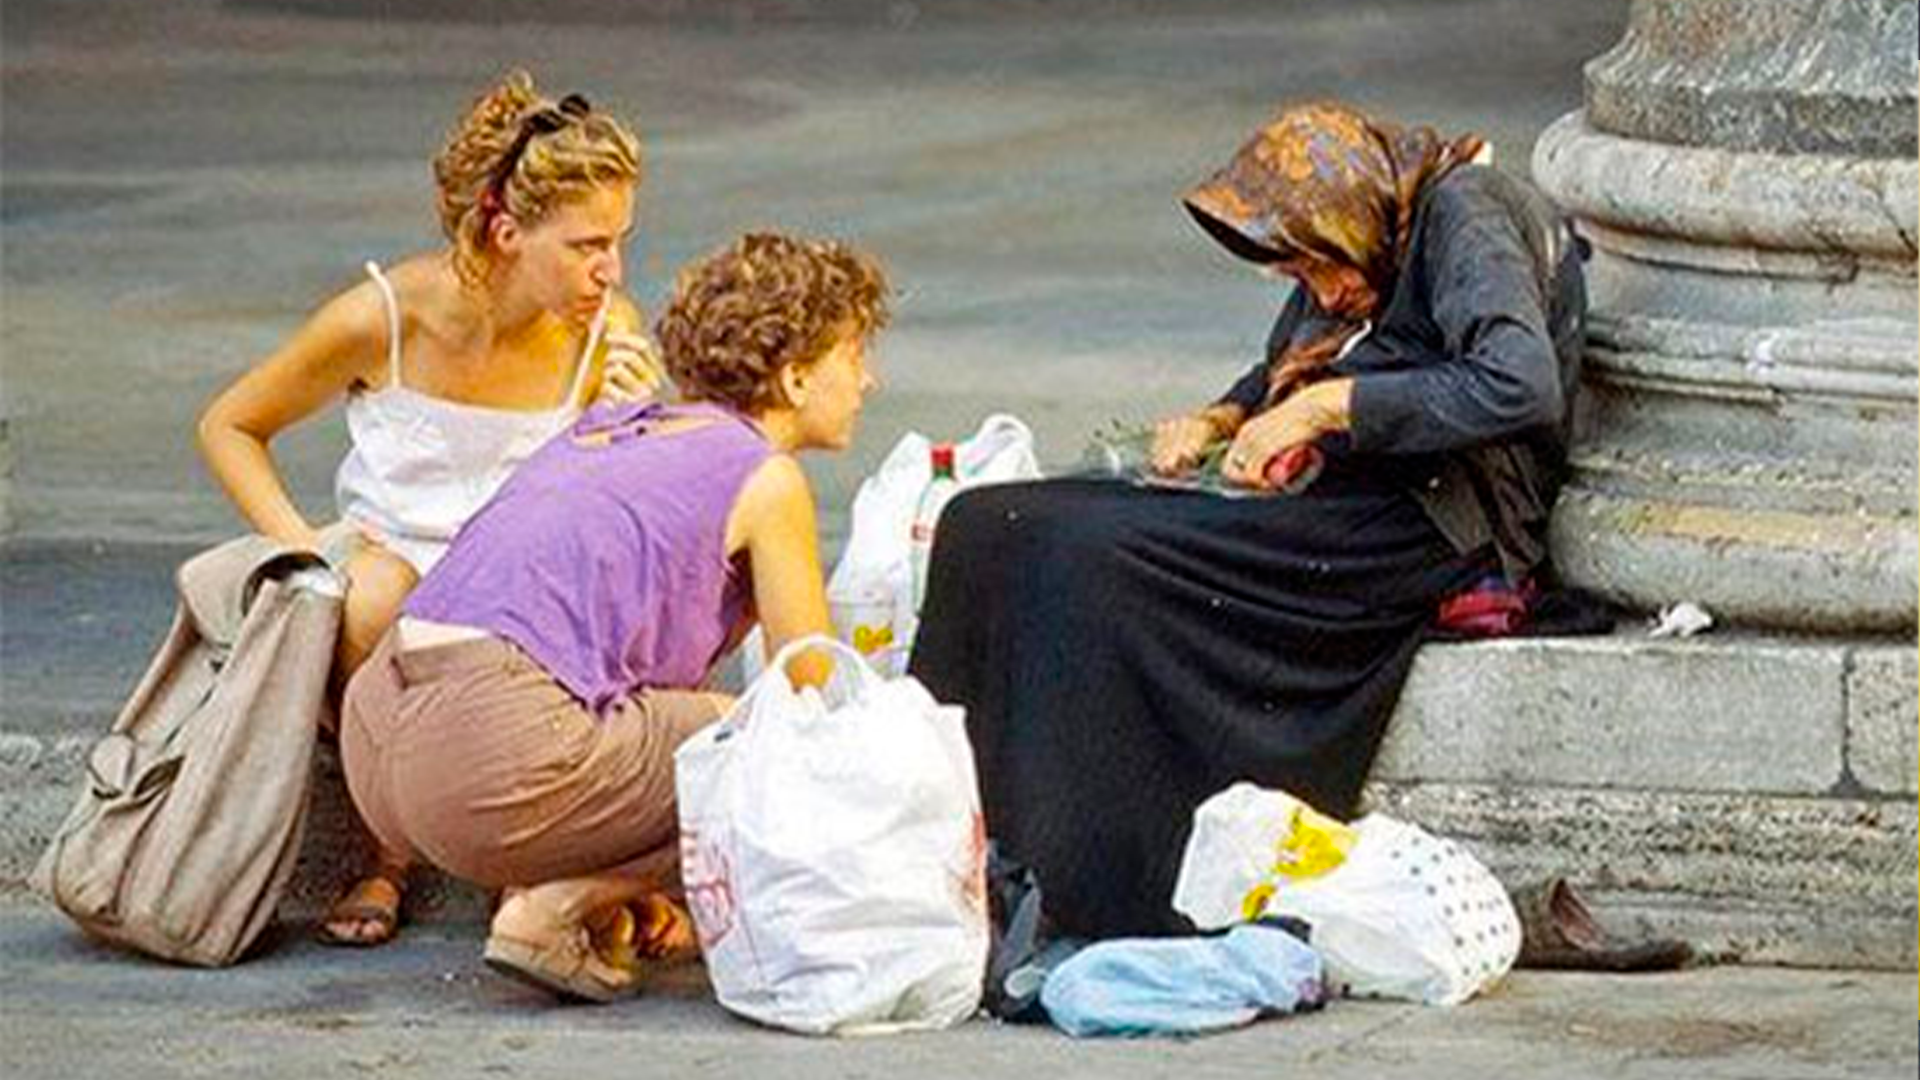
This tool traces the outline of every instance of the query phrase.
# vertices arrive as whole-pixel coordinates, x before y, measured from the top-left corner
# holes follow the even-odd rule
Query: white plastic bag
[[[1209,798],[1197,809],[1173,894],[1173,906],[1203,930],[1217,930],[1262,916],[1277,891],[1337,868],[1357,841],[1353,828],[1326,817],[1291,794],[1241,781]]]
[[[910,533],[916,505],[931,479],[930,439],[913,431],[902,437],[872,476],[863,482],[853,502],[848,542],[828,582],[827,592],[838,635],[867,655],[883,672],[902,673],[917,625],[914,607]],[[1006,413],[987,417],[972,437],[955,445],[955,476],[962,487],[1040,478],[1032,433],[1022,421]]]
[[[689,740],[675,753],[683,880],[712,982],[721,1005],[758,1022],[813,1034],[856,1034],[950,1026],[977,1010],[989,945],[984,876],[985,839],[963,709],[940,705],[913,679],[883,680],[848,646],[818,635],[786,646],[725,719]],[[824,692],[793,688],[784,668],[797,653],[813,646],[833,653],[836,670]]]
[[[1488,988],[1509,972],[1518,955],[1522,933],[1511,900],[1487,868],[1456,842],[1435,837],[1416,826],[1375,813],[1352,824],[1353,844],[1338,865],[1322,874],[1283,879],[1270,877],[1271,894],[1262,898],[1262,915],[1297,917],[1311,926],[1311,942],[1324,958],[1330,983],[1346,994],[1453,1006]],[[1248,871],[1231,867],[1233,857],[1213,847],[1222,833],[1200,827],[1210,801],[1196,815],[1196,827],[1184,857],[1174,906],[1206,930],[1239,920],[1233,882],[1248,880]],[[1275,840],[1248,839],[1255,851],[1242,866],[1271,861]],[[1199,862],[1227,870],[1202,871]]]

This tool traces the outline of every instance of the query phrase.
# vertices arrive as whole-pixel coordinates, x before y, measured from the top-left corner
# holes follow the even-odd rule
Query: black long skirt
[[[966,706],[989,831],[1009,856],[1035,869],[1049,916],[1062,933],[1093,937],[1184,932],[1190,929],[1169,903],[1194,808],[1239,779],[1289,791],[1335,816],[1351,814],[1416,650],[1438,602],[1492,567],[1490,555],[1455,553],[1398,479],[1332,467],[1304,496],[1243,499],[1149,489],[1111,480],[1058,480],[975,489],[948,505],[940,525],[911,669],[939,699]]]

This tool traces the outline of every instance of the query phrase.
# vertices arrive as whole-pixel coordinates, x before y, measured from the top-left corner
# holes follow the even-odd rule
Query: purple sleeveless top
[[[739,415],[718,406],[641,404],[595,407],[530,457],[460,530],[448,552],[411,594],[403,611],[421,619],[480,628],[515,643],[596,713],[642,687],[695,688],[702,684],[749,610],[749,580],[725,555],[725,529],[734,501],[749,475],[773,452],[762,435]],[[664,420],[691,420],[698,425],[651,434]]]

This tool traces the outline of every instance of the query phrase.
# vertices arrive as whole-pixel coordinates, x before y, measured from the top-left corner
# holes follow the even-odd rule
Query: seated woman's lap
[[[1300,497],[1269,496],[1237,499],[1147,488],[1108,480],[1048,480],[981,487],[964,492],[943,515],[928,597],[941,593],[939,577],[964,578],[961,593],[994,586],[1044,595],[1071,583],[1061,577],[1127,578],[1130,585],[1164,582],[1232,591],[1240,577],[1264,601],[1273,602],[1290,595],[1335,607],[1324,614],[1347,619],[1378,612],[1426,615],[1436,599],[1460,587],[1459,559],[1415,500],[1398,489],[1331,475],[1325,489]]]
[[[1188,820],[1199,800],[1239,778],[1289,789],[1335,813],[1349,812],[1422,629],[1438,598],[1472,580],[1485,560],[1455,553],[1405,492],[1367,482],[1345,484],[1335,481],[1303,497],[1236,500],[1139,488],[1109,481],[1056,481],[981,489],[956,498],[943,516],[912,668],[938,697],[966,706],[989,826],[1011,855],[1039,871],[1051,913],[1073,932],[1102,936],[1176,929],[1166,905]]]
[[[490,887],[522,885],[601,872],[638,861],[659,872],[662,888],[671,888],[677,841],[672,754],[685,739],[721,715],[726,699],[703,693],[651,690],[623,700],[598,718],[516,647],[492,638],[399,652],[390,633],[350,685],[344,712],[342,754],[353,799],[382,843],[420,856],[458,877]]]

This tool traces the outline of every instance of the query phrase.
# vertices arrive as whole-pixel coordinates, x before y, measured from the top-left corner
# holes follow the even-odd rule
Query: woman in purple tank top
[[[341,747],[352,798],[381,843],[505,894],[492,923],[485,959],[499,970],[575,998],[606,1001],[637,988],[645,961],[692,951],[691,922],[679,905],[672,751],[727,708],[728,698],[705,690],[715,664],[757,619],[771,649],[829,627],[811,491],[793,453],[849,445],[863,397],[876,386],[866,367],[865,342],[887,320],[885,276],[871,259],[836,243],[756,233],[684,270],[656,328],[668,368],[687,401],[682,405],[637,404],[596,408],[536,453],[467,524],[408,600],[401,618],[347,688]],[[819,684],[831,673],[827,657],[807,655],[789,668],[795,682]]]

